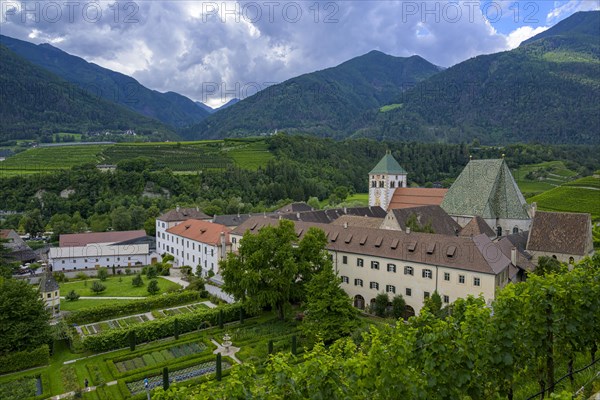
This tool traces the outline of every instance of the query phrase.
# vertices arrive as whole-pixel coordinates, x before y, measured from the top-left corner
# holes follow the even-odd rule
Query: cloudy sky
[[[0,30],[2,34],[37,43],[48,42],[65,51],[100,65],[132,76],[148,87],[161,91],[175,91],[214,107],[233,97],[243,97],[269,85],[305,73],[330,67],[375,49],[396,56],[419,55],[437,65],[448,67],[471,57],[518,47],[519,43],[578,11],[600,9],[600,0],[566,1],[405,1],[377,0],[345,1],[281,1],[277,0],[243,1],[188,1],[184,0],[106,1],[24,1],[0,0],[1,10]]]

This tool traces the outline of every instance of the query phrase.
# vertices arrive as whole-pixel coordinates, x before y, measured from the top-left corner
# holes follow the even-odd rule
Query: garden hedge
[[[144,300],[138,300],[123,304],[118,303],[101,306],[87,308],[71,312],[64,318],[67,323],[73,323],[84,324],[96,322],[122,316],[132,315],[132,314],[149,312],[153,309],[162,308],[166,308],[196,301],[201,299],[201,293],[193,291],[183,291],[165,295],[150,297]]]
[[[50,354],[48,345],[43,345],[31,351],[24,351],[7,354],[7,355],[0,357],[0,374],[22,370],[43,365],[49,364]]]
[[[124,329],[113,329],[94,335],[88,335],[83,340],[83,345],[84,349],[96,352],[100,352],[128,347],[129,343],[129,335],[131,331],[135,332],[136,342],[141,343],[149,342],[164,338],[169,337],[174,335],[174,322],[176,318],[179,322],[179,333],[181,334],[193,331],[199,329],[204,322],[213,327],[218,323],[219,313],[223,311],[223,322],[230,322],[239,319],[239,311],[243,306],[237,303],[206,310],[199,310],[194,312],[145,322],[141,324],[137,324]]]

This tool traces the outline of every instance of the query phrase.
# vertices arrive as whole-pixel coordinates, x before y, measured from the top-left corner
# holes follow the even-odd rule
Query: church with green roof
[[[482,217],[498,236],[529,230],[531,223],[530,210],[509,169],[504,159],[493,159],[489,160],[471,160],[464,169],[445,195],[441,207],[463,227],[470,222],[473,217],[477,216]]]
[[[380,206],[386,211],[396,189],[397,188],[407,187],[407,171],[403,168],[400,165],[388,150],[382,159],[378,163],[369,173],[369,206]]]

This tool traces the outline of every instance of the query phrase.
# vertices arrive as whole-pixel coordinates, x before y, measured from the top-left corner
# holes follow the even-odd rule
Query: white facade
[[[369,177],[369,206],[380,206],[386,211],[397,187],[406,187],[407,179],[407,174],[371,174]]]
[[[48,261],[53,271],[92,270],[102,267],[109,267],[124,268],[151,264],[156,262],[158,258],[157,253],[150,253],[149,244],[139,244],[135,245],[91,245],[76,247],[65,247],[51,248],[48,257]]]
[[[505,286],[508,282],[508,269],[497,275],[460,269],[412,262],[408,261],[341,252],[329,252],[333,255],[334,267],[342,280],[341,287],[353,300],[354,307],[363,308],[371,304],[379,293],[387,293],[390,301],[398,294],[402,295],[407,305],[411,307],[417,315],[420,311],[425,300],[436,291],[442,299],[443,306],[453,302],[458,298],[464,298],[469,295],[478,296],[482,295],[490,303],[495,297],[496,289]]]
[[[166,253],[174,256],[173,266],[180,267],[185,265],[197,268],[199,265],[202,276],[207,276],[212,269],[214,274],[219,274],[219,262],[223,257],[222,244],[214,244],[204,243],[167,232],[160,232],[161,237],[160,242],[158,237],[159,233],[157,230],[157,251],[162,254]]]

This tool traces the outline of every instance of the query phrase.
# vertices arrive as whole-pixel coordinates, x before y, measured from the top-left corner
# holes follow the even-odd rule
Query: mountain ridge
[[[265,89],[224,110],[217,112],[193,127],[182,132],[188,138],[211,138],[263,133],[280,129],[318,132],[326,136],[334,136],[339,126],[348,127],[355,115],[360,115],[370,108],[379,107],[418,81],[438,72],[442,69],[430,63],[419,56],[403,57],[394,57],[378,51],[373,51],[346,61],[336,66],[294,77]]]
[[[135,130],[139,134],[159,134],[157,138],[170,139],[175,137],[174,133],[160,122],[136,113],[124,107],[94,96],[88,92],[17,55],[5,46],[0,43],[0,88],[0,136],[2,140],[32,137],[59,132],[72,132],[112,130]]]
[[[148,117],[156,119],[175,128],[180,128],[197,123],[209,115],[207,111],[201,109],[190,99],[180,94],[170,91],[163,93],[147,88],[132,77],[100,66],[68,53],[48,43],[37,45],[0,34],[0,42],[20,56],[58,76],[106,100],[119,104]]]

